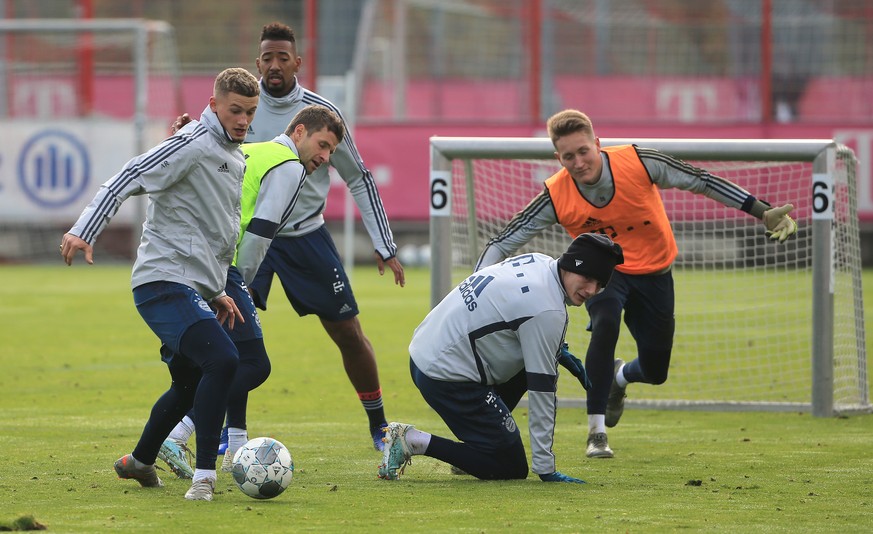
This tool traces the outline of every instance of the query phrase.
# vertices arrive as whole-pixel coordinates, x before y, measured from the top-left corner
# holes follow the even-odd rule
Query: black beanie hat
[[[597,233],[583,233],[574,239],[567,250],[558,260],[558,264],[561,269],[586,276],[599,282],[602,287],[606,286],[610,279],[615,266],[624,263],[622,247],[604,235]]]

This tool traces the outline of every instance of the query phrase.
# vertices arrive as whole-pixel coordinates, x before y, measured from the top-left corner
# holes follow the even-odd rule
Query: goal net
[[[761,222],[700,195],[675,189],[660,192],[678,244],[679,254],[674,264],[676,331],[669,378],[663,386],[635,385],[629,390],[629,405],[692,409],[811,411],[816,415],[869,410],[865,339],[864,335],[859,235],[855,191],[855,157],[851,150],[828,140],[642,140],[600,139],[603,146],[632,143],[661,150],[739,184],[757,197],[778,205],[792,203],[800,231],[782,245],[767,238]],[[559,170],[550,140],[535,138],[431,138],[431,212],[432,306],[470,272],[487,241],[502,230],[510,218],[542,190],[544,180]],[[557,257],[565,250],[572,238],[557,224],[528,243],[519,253],[538,251]],[[572,351],[583,359],[590,335],[586,330],[588,318],[584,307],[572,308],[567,340]],[[636,357],[636,346],[624,325],[615,355],[628,361]],[[560,391],[584,393],[567,377],[560,378]]]
[[[57,247],[63,232],[67,231],[101,184],[117,172],[127,160],[153,146],[169,134],[169,126],[182,107],[181,83],[173,28],[165,22],[136,19],[0,19],[0,127],[12,133],[0,147],[0,262],[24,262],[59,261]],[[140,197],[124,205],[97,243],[95,253],[102,261],[131,259],[139,238],[146,199]]]

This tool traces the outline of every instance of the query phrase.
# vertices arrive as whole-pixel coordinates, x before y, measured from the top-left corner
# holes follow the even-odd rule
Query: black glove
[[[561,354],[557,362],[570,371],[569,372],[577,378],[585,390],[588,391],[593,386],[581,361],[571,353],[569,352],[567,343],[563,343],[561,347]]]

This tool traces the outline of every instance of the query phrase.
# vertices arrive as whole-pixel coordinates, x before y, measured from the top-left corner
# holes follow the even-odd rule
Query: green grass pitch
[[[873,480],[870,449],[873,415],[820,419],[801,413],[727,413],[629,410],[609,438],[617,457],[611,460],[585,459],[586,415],[578,408],[559,408],[555,450],[559,471],[587,480],[587,485],[543,484],[533,475],[524,481],[486,482],[451,474],[447,465],[418,456],[400,481],[388,482],[375,478],[380,455],[371,449],[364,412],[342,369],[340,356],[314,317],[298,318],[278,292],[262,317],[274,373],[249,399],[249,435],[274,437],[290,448],[297,470],[288,491],[270,501],[254,501],[238,491],[228,475],[220,473],[215,502],[187,502],[182,497],[189,484],[163,471],[164,489],[141,489],[136,482],[116,479],[111,463],[133,448],[155,398],[168,387],[168,374],[158,355],[158,341],[136,313],[129,289],[129,267],[85,266],[80,257],[77,266],[1,266],[0,313],[0,527],[29,514],[53,532],[306,532],[445,532],[856,532],[873,530]],[[428,272],[409,269],[407,288],[400,289],[370,266],[353,271],[353,283],[362,311],[361,320],[378,356],[387,416],[444,436],[451,435],[422,399],[409,378],[407,348],[412,331],[428,310]],[[577,397],[574,383],[563,378],[558,395]],[[873,273],[864,273],[866,301],[873,304]],[[527,443],[525,409],[515,413]],[[867,332],[872,328],[868,305]]]

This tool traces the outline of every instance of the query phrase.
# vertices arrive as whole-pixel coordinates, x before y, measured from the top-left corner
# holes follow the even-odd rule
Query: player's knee
[[[240,356],[240,368],[237,373],[242,373],[244,368],[251,384],[250,389],[254,389],[264,382],[269,376],[271,372],[271,363],[262,338],[258,338],[250,340],[236,343],[237,348]]]
[[[211,320],[203,320],[194,324],[183,334],[180,344],[181,353],[199,366],[204,374],[218,373],[220,374],[235,373],[239,363],[239,354],[237,348],[230,340],[217,321]]]
[[[523,447],[514,446],[510,449],[502,451],[497,455],[500,457],[500,464],[504,467],[501,479],[502,478],[507,480],[526,479],[529,472],[527,457]]]
[[[651,375],[647,375],[648,380],[647,380],[649,384],[656,385],[660,385],[666,382],[668,377],[668,372],[666,369],[661,372],[654,373]]]
[[[609,300],[598,304],[589,311],[591,319],[591,325],[592,335],[597,336],[618,339],[621,326],[621,305],[616,301]]]
[[[212,344],[208,358],[202,359],[202,368],[204,375],[224,378],[228,377],[232,380],[239,366],[239,355],[237,350],[233,343],[228,342],[226,343],[216,343]]]
[[[511,458],[503,457],[497,454],[493,464],[480,465],[478,470],[471,470],[470,474],[482,480],[513,480],[526,479],[528,475],[529,470],[526,458]]]
[[[526,452],[520,439],[512,442],[505,447],[495,451],[490,455],[493,460],[492,469],[478,475],[478,478],[494,480],[509,480],[526,479],[529,471]]]
[[[266,359],[261,365],[259,369],[260,373],[259,378],[261,383],[265,382],[271,373],[271,363],[269,359]]]
[[[343,354],[353,354],[368,350],[369,342],[364,334],[358,319],[354,318],[342,321],[322,321],[325,327],[330,336],[339,348]]]
[[[214,361],[210,363],[208,367],[204,368],[204,375],[208,375],[219,379],[228,383],[231,383],[235,375],[239,365],[239,360],[236,351],[218,351]]]
[[[248,377],[248,382],[247,387],[249,391],[256,389],[267,380],[271,373],[271,364],[268,358],[257,362],[257,364],[251,367],[249,372],[247,373]],[[241,373],[240,369],[237,374]]]
[[[666,360],[666,363],[662,361],[655,364],[649,363],[643,363],[642,358],[640,361],[640,368],[644,377],[644,382],[653,385],[661,385],[667,381],[669,369],[669,359]]]
[[[527,463],[525,459],[525,462],[512,465],[509,470],[507,474],[507,480],[522,480],[527,478],[529,472],[529,468]]]

